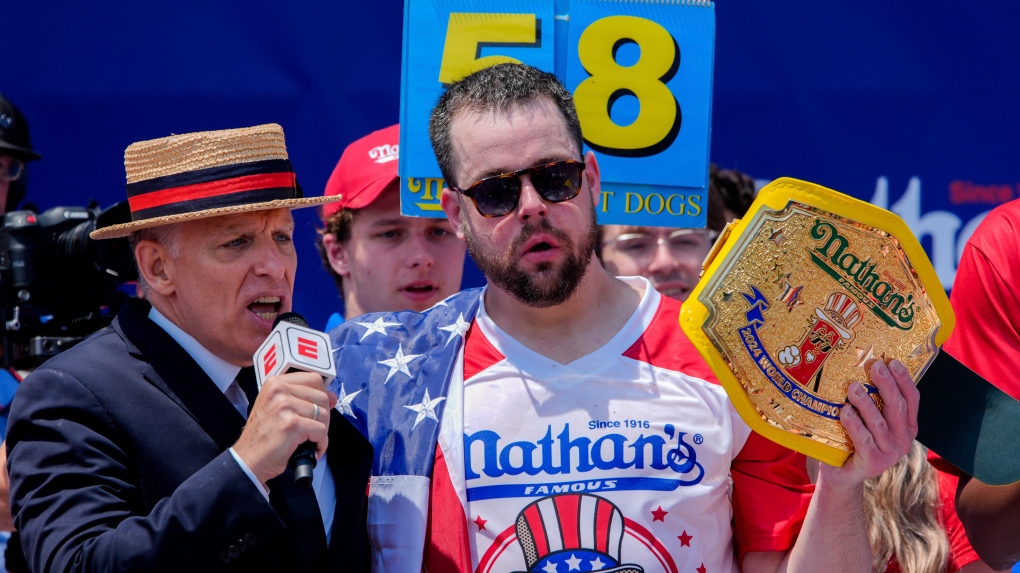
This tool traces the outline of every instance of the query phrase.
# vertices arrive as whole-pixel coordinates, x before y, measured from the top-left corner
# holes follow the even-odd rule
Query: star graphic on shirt
[[[550,560],[543,568],[543,570],[547,573],[556,573],[558,572],[558,568],[557,564],[556,564],[551,561]]]
[[[678,538],[680,541],[682,547],[686,546],[687,547],[691,547],[690,542],[693,538],[693,536],[687,534],[685,529]]]
[[[404,407],[417,413],[415,421],[412,427],[412,431],[420,422],[427,418],[437,422],[439,422],[435,412],[435,407],[447,398],[441,397],[432,400],[429,395],[428,388],[426,389],[421,403]]]
[[[576,556],[572,553],[570,558],[565,560],[565,562],[569,567],[568,571],[580,571],[581,559],[576,558]]]
[[[660,505],[657,510],[652,510],[651,512],[653,516],[653,521],[660,521],[664,522],[664,518],[669,512],[662,510],[661,505]]]
[[[604,568],[606,564],[598,557],[594,560],[590,561],[591,569],[593,571],[599,571]]]
[[[398,349],[394,358],[380,361],[378,363],[389,367],[390,369],[384,381],[384,385],[395,373],[400,372],[411,378],[411,374],[407,366],[412,361],[422,355],[403,355],[402,346],[398,344]]]
[[[702,563],[700,567],[696,568],[696,571],[699,573],[705,573],[708,571],[707,570],[704,565],[704,563]]]
[[[465,320],[462,312],[455,323],[443,327],[439,327],[439,330],[450,332],[450,335],[446,343],[447,345],[458,336],[463,337],[467,332],[470,329],[471,323],[463,321]]]
[[[372,333],[380,333],[387,336],[386,328],[400,325],[400,323],[385,322],[383,318],[379,317],[373,322],[356,322],[357,325],[364,327],[367,329],[358,342],[363,341]]]
[[[487,520],[482,519],[480,515],[479,514],[474,522],[477,526],[479,531],[486,530],[485,525],[487,522]]]
[[[360,390],[348,395],[345,391],[345,389],[342,382],[337,403],[335,407],[341,414],[349,416],[356,420],[356,416],[352,409],[351,404],[354,399],[362,390]]]

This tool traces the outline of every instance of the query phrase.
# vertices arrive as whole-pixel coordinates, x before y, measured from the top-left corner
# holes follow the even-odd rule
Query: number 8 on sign
[[[602,18],[589,25],[581,35],[577,46],[579,61],[590,77],[580,83],[573,94],[586,142],[595,150],[606,154],[627,157],[642,157],[656,154],[668,148],[676,138],[681,122],[680,105],[666,84],[676,73],[680,61],[679,47],[670,33],[661,25],[648,19],[632,16],[621,15]],[[636,97],[640,106],[637,117],[630,125],[620,126],[610,116],[614,101],[626,94]],[[621,66],[616,59],[618,48],[629,43],[636,44],[641,53],[638,61],[630,66]]]

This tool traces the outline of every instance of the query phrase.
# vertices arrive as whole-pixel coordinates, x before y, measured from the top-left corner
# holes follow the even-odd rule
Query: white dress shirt
[[[165,330],[195,361],[243,417],[247,420],[248,400],[236,379],[241,368],[226,361],[206,349],[194,338],[163,315],[153,306],[148,314],[148,318]],[[323,523],[328,544],[331,537],[331,532],[335,509],[335,481],[329,469],[325,452],[314,468],[312,482]],[[269,492],[258,480],[231,446],[230,453],[244,472],[260,490],[268,502]]]

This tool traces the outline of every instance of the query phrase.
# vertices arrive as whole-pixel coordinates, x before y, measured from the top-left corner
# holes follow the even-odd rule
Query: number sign
[[[643,2],[599,0],[406,0],[402,71],[400,164],[402,213],[414,216],[444,216],[438,203],[444,183],[428,139],[428,121],[432,108],[447,85],[485,67],[506,62],[522,62],[555,74],[573,94],[587,149],[595,151],[602,172],[602,195],[596,208],[600,223],[678,227],[705,226],[714,38],[714,8],[708,0],[650,0]]]

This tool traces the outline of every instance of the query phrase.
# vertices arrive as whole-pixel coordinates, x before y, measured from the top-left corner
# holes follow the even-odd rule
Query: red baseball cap
[[[399,123],[374,132],[350,144],[345,150],[326,184],[324,196],[342,195],[342,200],[324,205],[323,210],[323,219],[327,218],[342,209],[358,209],[366,207],[375,201],[379,196],[398,176],[397,169],[399,153]]]

